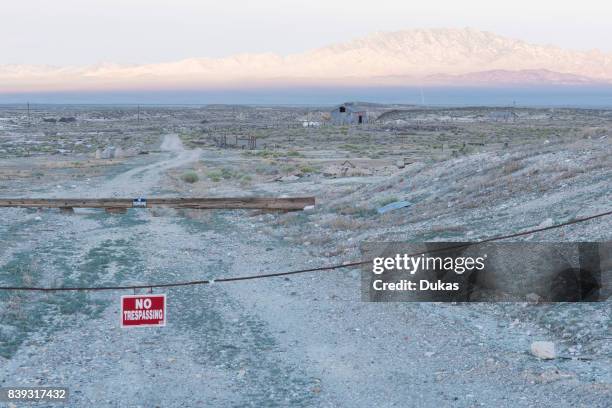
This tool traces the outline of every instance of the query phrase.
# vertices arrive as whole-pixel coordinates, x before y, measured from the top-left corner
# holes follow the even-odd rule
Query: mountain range
[[[286,56],[269,53],[255,54],[242,54],[221,58],[191,58],[173,62],[137,65],[125,65],[109,63],[81,66],[0,65],[0,93],[44,91],[115,90],[121,89],[146,90],[249,88],[299,85],[326,86],[332,85],[389,86],[475,85],[480,86],[513,85],[579,85],[612,84],[612,55],[596,50],[581,51],[569,50],[550,45],[538,45],[469,28],[457,29],[419,29],[378,33],[343,43]]]

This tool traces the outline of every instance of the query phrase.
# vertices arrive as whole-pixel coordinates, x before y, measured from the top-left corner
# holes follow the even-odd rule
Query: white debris
[[[555,224],[552,218],[547,218],[538,225],[537,228],[545,228],[550,227]]]
[[[541,301],[541,298],[538,294],[534,293],[530,293],[525,296],[526,301],[532,303],[537,303]]]
[[[549,341],[536,341],[531,344],[531,353],[536,357],[543,359],[555,359],[556,355],[555,344]]]

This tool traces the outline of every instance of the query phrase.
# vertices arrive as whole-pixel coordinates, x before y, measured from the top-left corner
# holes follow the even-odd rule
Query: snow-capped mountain
[[[487,32],[468,29],[423,29],[378,33],[347,42],[305,52],[283,56],[272,54],[242,54],[224,58],[192,58],[174,62],[140,65],[99,64],[92,66],[57,67],[24,65],[0,65],[0,92],[18,92],[34,90],[163,89],[175,89],[238,86],[266,86],[299,84],[334,85],[346,84],[375,85],[496,84],[573,84],[612,83],[612,55],[595,50],[587,51],[569,51],[555,46],[537,45]]]

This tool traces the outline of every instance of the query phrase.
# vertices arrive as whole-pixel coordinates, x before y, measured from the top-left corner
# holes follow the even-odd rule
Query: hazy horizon
[[[519,87],[513,88],[437,87],[335,88],[304,88],[204,91],[94,92],[61,92],[18,94],[0,94],[0,105],[13,105],[30,103],[31,106],[40,105],[197,105],[217,104],[238,105],[332,106],[349,101],[355,101],[386,104],[400,104],[434,106],[486,106],[612,108],[612,85],[603,87]]]

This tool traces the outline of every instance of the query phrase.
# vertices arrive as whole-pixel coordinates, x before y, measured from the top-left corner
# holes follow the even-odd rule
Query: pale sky
[[[405,29],[438,27],[445,28],[471,27],[540,44],[552,44],[567,48],[584,50],[597,48],[612,53],[612,2],[599,0],[566,1],[516,0],[508,1],[488,0],[306,0],[257,0],[249,1],[221,0],[217,1],[193,0],[3,0],[0,9],[0,64],[50,64],[54,65],[91,64],[103,62],[126,63],[154,63],[194,57],[218,57],[247,52],[253,53],[266,52],[288,54],[345,41],[377,31],[392,31]]]

